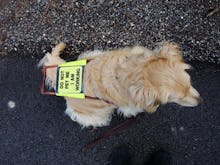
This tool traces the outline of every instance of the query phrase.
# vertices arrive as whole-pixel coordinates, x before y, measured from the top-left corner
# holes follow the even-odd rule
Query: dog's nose
[[[197,97],[196,99],[198,103],[199,104],[203,103],[203,101],[202,97]]]

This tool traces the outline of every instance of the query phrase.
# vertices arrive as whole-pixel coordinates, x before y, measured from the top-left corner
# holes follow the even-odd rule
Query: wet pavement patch
[[[220,163],[219,148],[220,141],[219,128],[219,111],[220,103],[219,99],[220,95],[219,87],[220,81],[220,70],[218,65],[196,62],[192,63],[195,69],[190,71],[192,78],[193,85],[197,88],[204,100],[203,104],[194,108],[181,107],[174,104],[165,105],[160,107],[156,113],[148,114],[147,113],[138,115],[134,124],[119,133],[104,140],[85,152],[81,150],[84,146],[111,128],[126,120],[121,117],[114,115],[110,126],[101,128],[96,130],[83,129],[76,123],[70,120],[70,118],[64,114],[65,106],[65,100],[60,97],[40,95],[41,72],[36,66],[37,60],[30,58],[2,58],[0,61],[0,153],[0,162],[3,164],[74,164],[78,165],[85,164],[106,164],[110,153],[114,147],[123,144],[127,144],[130,148],[136,164],[141,164],[154,151],[162,148],[171,152],[175,164],[205,164],[216,165]]]

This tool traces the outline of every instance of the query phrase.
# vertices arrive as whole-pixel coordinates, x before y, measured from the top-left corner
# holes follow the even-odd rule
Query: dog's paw
[[[135,116],[139,113],[143,112],[143,110],[141,109],[136,108],[132,107],[119,107],[117,111],[119,115],[120,114],[121,114],[125,117],[130,117]]]
[[[154,113],[157,109],[159,106],[160,105],[156,105],[154,106],[148,107],[148,108],[144,110],[149,113]]]

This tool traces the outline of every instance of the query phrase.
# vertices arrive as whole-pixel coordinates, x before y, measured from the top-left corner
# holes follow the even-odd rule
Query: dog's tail
[[[62,42],[60,43],[54,47],[51,53],[46,53],[46,55],[42,58],[38,64],[38,67],[47,66],[58,65],[65,62],[64,60],[60,58],[61,51],[65,49],[66,44]],[[44,83],[50,87],[54,88],[56,84],[56,73],[57,69],[56,67],[54,68],[47,69],[46,74],[46,82]]]
[[[60,43],[54,47],[51,53],[46,53],[46,55],[42,58],[38,64],[38,67],[45,66],[57,65],[65,62],[64,60],[60,58],[61,51],[63,51],[64,50],[66,46],[65,43],[62,42]]]

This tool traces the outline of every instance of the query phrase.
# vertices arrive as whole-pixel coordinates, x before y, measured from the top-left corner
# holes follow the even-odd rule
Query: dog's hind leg
[[[131,50],[131,55],[136,57],[137,56],[142,56],[149,57],[155,54],[154,53],[153,51],[142,46],[134,46]]]
[[[65,113],[70,116],[70,118],[74,121],[78,122],[80,124],[84,127],[94,126],[92,127],[96,128],[94,127],[100,127],[104,126],[109,125],[109,124],[111,120],[112,114],[114,111],[115,106],[104,107],[101,109],[93,110],[88,113],[89,112],[83,112],[83,110],[81,110],[73,109],[72,106],[69,105],[67,101],[67,107]]]

